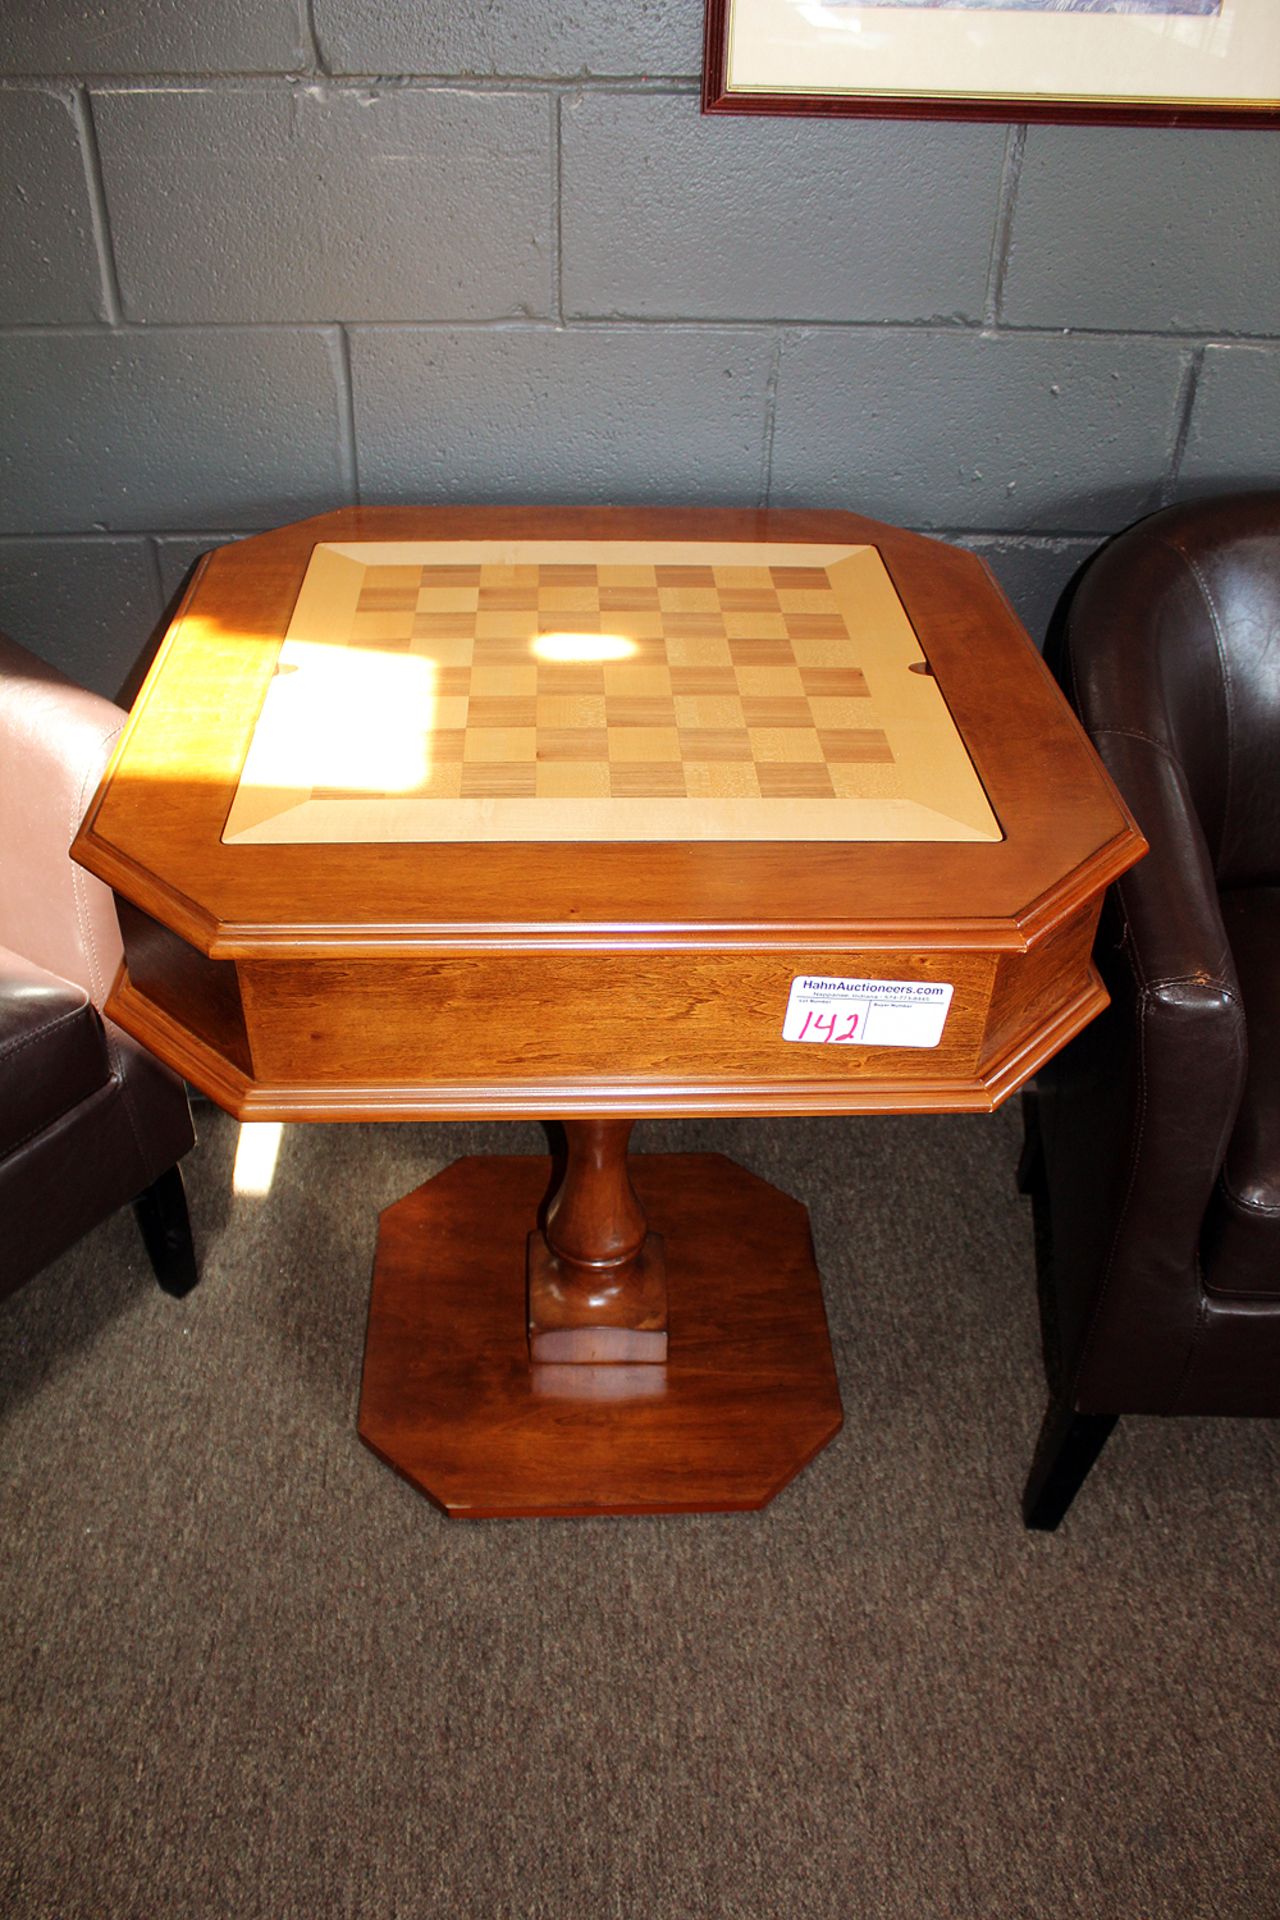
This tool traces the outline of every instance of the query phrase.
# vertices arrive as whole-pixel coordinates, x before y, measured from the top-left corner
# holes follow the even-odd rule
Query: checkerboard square
[[[529,729],[537,726],[536,699],[534,695],[519,696],[479,694],[473,690],[470,697],[467,724],[470,729]]]
[[[535,770],[535,793],[538,798],[573,799],[610,798],[610,768],[602,758],[598,761],[539,761]]]
[[[760,797],[760,787],[756,769],[748,757],[741,761],[717,760],[705,762],[685,760],[684,767],[686,790],[691,797],[710,799],[754,799]]]
[[[809,703],[813,717],[813,722],[821,731],[866,727],[875,716],[873,707],[867,698],[810,698]]]
[[[657,763],[619,763],[611,761],[609,765],[610,788],[611,796],[617,798],[646,798],[684,797],[687,791],[683,766],[679,762]]]
[[[686,728],[742,728],[744,724],[742,700],[736,695],[709,695],[705,696],[676,696],[672,703],[677,724]]]
[[[462,732],[468,723],[469,700],[465,693],[460,695],[436,696],[432,710],[432,725],[429,740],[448,732]]]
[[[825,569],[819,567],[777,566],[768,569],[775,588],[793,590],[815,590],[829,596],[831,592],[830,583]]]
[[[609,738],[606,728],[572,727],[541,727],[537,734],[537,756],[540,761],[597,761],[603,764],[609,757]]]
[[[648,610],[657,610],[660,604],[656,587],[607,587],[602,585],[599,590],[599,607],[602,612]]]
[[[753,756],[759,765],[770,763],[788,764],[793,763],[820,762],[824,757],[816,730],[796,728],[778,729],[751,729],[750,734]]]
[[[811,697],[827,697],[843,700],[869,697],[867,683],[862,670],[851,667],[837,667],[803,666],[798,669],[804,693]]]
[[[745,728],[726,727],[720,728],[699,727],[679,729],[680,757],[687,764],[702,762],[751,762],[753,757],[750,736]]]
[[[538,589],[537,603],[540,614],[553,614],[563,622],[563,616],[569,613],[600,614],[599,590],[593,584],[589,586],[578,585],[550,586],[545,584]]]
[[[540,691],[536,701],[536,725],[541,729],[605,728],[606,720],[606,701],[603,695],[573,694],[550,695]]]
[[[716,584],[715,572],[710,566],[688,565],[659,565],[654,568],[655,582],[659,589],[674,588],[714,588]]]
[[[525,728],[485,728],[467,727],[464,760],[493,766],[500,763],[532,763],[536,757],[537,737],[536,729],[532,726]]]
[[[673,694],[677,696],[736,695],[738,688],[737,676],[732,666],[674,666],[670,669]]]
[[[501,662],[491,663],[478,662],[472,667],[470,677],[470,692],[473,697],[502,697],[509,698],[535,695],[540,689],[540,669],[532,662],[521,661],[517,666]]]
[[[882,731],[873,729],[820,730],[819,738],[824,758],[829,762],[891,762],[894,757],[886,735]]]
[[[649,762],[656,763],[677,761],[679,757],[679,735],[673,724],[669,727],[611,727],[607,729],[608,755],[611,762]]]
[[[467,799],[532,797],[536,790],[536,769],[534,763],[523,764],[501,761],[492,763],[464,761],[461,770],[460,797]]]
[[[736,668],[735,675],[739,691],[743,694],[758,698],[779,698],[796,699],[804,697],[805,690],[798,669],[793,666],[739,664]]]
[[[591,695],[603,697],[605,690],[603,666],[580,663],[560,664],[539,661],[536,666],[536,684],[539,695]]]
[[[656,727],[671,726],[675,717],[671,695],[619,695],[609,694],[606,699],[606,722],[608,726],[633,726]]]
[[[670,670],[664,666],[637,665],[634,661],[605,664],[603,671],[605,692],[609,696],[632,697],[671,697]]]
[[[742,701],[743,716],[748,728],[810,728],[813,723],[808,701],[802,697],[759,697],[744,695]]]
[[[535,612],[538,606],[538,590],[536,586],[511,586],[485,585],[478,589],[478,607],[482,612],[491,613],[499,611]]]
[[[795,763],[775,762],[758,765],[756,769],[762,796],[768,798],[826,798],[835,797],[828,767],[819,763]]]

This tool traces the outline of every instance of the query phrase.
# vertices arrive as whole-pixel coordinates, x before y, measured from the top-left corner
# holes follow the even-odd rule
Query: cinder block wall
[[[697,97],[703,0],[100,0],[21,0],[0,22],[0,576],[0,624],[95,687],[118,689],[196,554],[223,539],[349,501],[598,500],[842,505],[967,541],[985,554],[1038,635],[1064,581],[1104,536],[1169,498],[1277,476],[1280,465],[1280,144],[1272,133],[700,118]]]

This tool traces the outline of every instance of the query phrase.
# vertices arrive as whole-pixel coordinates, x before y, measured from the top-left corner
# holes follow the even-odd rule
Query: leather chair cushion
[[[112,1076],[102,1023],[86,991],[0,946],[0,1153],[8,1154],[45,1129],[110,1081]]]
[[[1221,895],[1224,925],[1234,957],[1244,1005],[1248,1044],[1248,1072],[1238,1115],[1206,1223],[1204,1251],[1206,1282],[1214,1292],[1280,1295],[1280,886],[1241,888]]]

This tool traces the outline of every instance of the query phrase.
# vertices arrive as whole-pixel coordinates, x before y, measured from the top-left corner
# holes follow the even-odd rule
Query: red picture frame
[[[1238,45],[1224,78],[1233,92],[1212,98],[1197,84],[1196,95],[1162,90],[1159,69],[1152,83],[1112,94],[1090,93],[1064,78],[1062,91],[1054,91],[1054,44],[1071,55],[1075,70],[1096,51],[1098,73],[1116,81],[1116,44],[1125,39],[1133,49],[1135,81],[1151,59],[1151,18],[1089,10],[1064,14],[983,6],[980,0],[876,0],[869,6],[817,0],[706,0],[702,106],[705,113],[990,121],[1264,128],[1280,126],[1280,28],[1276,0],[1221,0],[1218,15],[1178,17],[1182,10],[1170,1],[1172,27],[1162,81],[1167,86],[1189,67],[1216,77],[1218,70],[1193,43],[1220,34],[1229,51],[1232,29]],[[931,40],[942,30],[973,40],[978,15],[987,45],[982,58],[984,82],[1008,59],[1007,84],[966,88],[911,83],[911,42],[927,27]],[[859,25],[873,21],[876,41],[889,49],[888,74],[872,74],[868,85],[832,83],[834,32],[815,22],[823,5],[830,8],[833,26],[842,16]],[[1047,43],[1032,86],[1019,88],[1019,46],[1035,36]],[[785,41],[784,77],[774,85],[769,76]],[[771,11],[781,24],[773,39],[759,16]],[[843,59],[845,75],[857,60]]]

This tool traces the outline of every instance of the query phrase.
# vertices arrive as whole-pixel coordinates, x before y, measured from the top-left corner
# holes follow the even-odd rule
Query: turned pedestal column
[[[603,1364],[627,1362],[661,1364],[667,1360],[667,1296],[665,1255],[661,1236],[650,1232],[629,1176],[627,1152],[632,1120],[589,1119],[566,1122],[567,1164],[563,1181],[547,1208],[545,1227],[530,1234],[528,1245],[529,1351],[533,1363]]]

